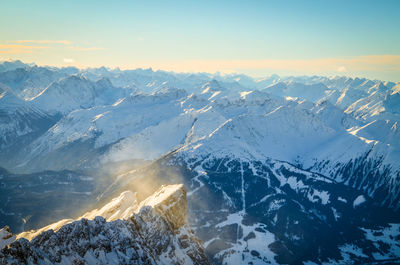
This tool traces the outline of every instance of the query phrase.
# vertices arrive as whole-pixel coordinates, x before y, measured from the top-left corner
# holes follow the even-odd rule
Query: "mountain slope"
[[[5,88],[0,87],[0,162],[2,166],[12,167],[18,164],[19,157],[23,157],[24,149],[33,141],[48,130],[51,126],[55,124],[60,117],[56,116],[50,115],[33,106],[27,102],[19,98],[11,91]]]
[[[109,105],[114,103],[119,99],[125,97],[125,92],[121,89],[113,87],[110,81],[104,78],[94,82],[87,79],[83,76],[72,75],[53,83],[42,91],[38,95],[31,99],[35,105],[49,113],[55,113],[60,112],[63,114],[67,114],[73,110],[80,109],[86,109],[98,105]]]
[[[366,193],[343,183],[339,183],[329,177],[303,170],[285,162],[274,160],[244,160],[240,158],[228,157],[217,158],[212,156],[182,159],[178,150],[139,170],[135,170],[120,177],[118,183],[114,183],[112,189],[117,190],[128,183],[139,192],[146,183],[171,183],[183,181],[189,189],[188,199],[189,222],[197,235],[203,242],[208,256],[214,264],[241,264],[251,262],[255,264],[276,263],[291,264],[300,264],[307,261],[318,263],[338,264],[355,262],[364,263],[387,259],[398,259],[399,246],[392,240],[388,246],[381,242],[400,236],[396,228],[400,222],[399,215],[391,209],[383,206]],[[378,236],[381,232],[387,234],[388,239]],[[146,182],[140,176],[146,175]]]
[[[27,66],[22,68],[18,68],[4,72],[0,72],[0,83],[7,86],[11,89],[20,97],[24,99],[28,99],[32,98],[36,96],[47,87],[54,82],[58,81],[58,80],[67,76],[67,74],[57,69],[44,67],[31,66]]]
[[[22,238],[0,251],[0,259],[2,263],[19,263],[40,264],[53,263],[68,264],[72,263],[131,264],[209,264],[200,242],[193,235],[186,222],[186,191],[182,185],[162,186],[157,192],[138,205],[136,203],[137,210],[128,217],[111,221],[107,220],[103,217],[97,216],[90,220],[83,218],[68,224],[64,224],[55,231],[49,230],[42,232],[30,241]],[[124,200],[125,196],[120,197],[104,207],[115,212],[121,210],[116,206],[123,204],[120,200]]]
[[[258,79],[236,74],[177,73],[146,69],[126,70],[102,68],[78,69],[74,68],[32,67],[27,65],[22,68],[8,70],[0,74],[0,79],[6,83],[3,105],[6,120],[1,125],[7,135],[0,164],[10,170],[29,173],[47,169],[91,172],[94,182],[103,183],[99,198],[118,197],[110,206],[87,213],[84,218],[93,219],[97,214],[106,217],[105,225],[119,218],[125,219],[137,210],[135,200],[141,200],[162,183],[184,183],[189,188],[188,197],[189,222],[195,229],[195,233],[204,241],[207,255],[216,264],[250,262],[254,264],[270,263],[343,263],[396,262],[400,255],[397,243],[400,205],[400,148],[398,125],[400,121],[398,101],[399,83],[350,77],[298,76],[279,77],[274,75]],[[7,207],[16,189],[31,191],[31,187],[14,185],[14,190],[2,189]],[[52,118],[56,112],[59,118],[41,129],[34,127],[47,116]],[[54,226],[55,230],[73,221],[68,219]],[[52,191],[67,189],[57,184]],[[3,183],[10,184],[10,177],[5,177]],[[30,93],[36,97],[31,100],[25,96]],[[15,179],[27,179],[30,175]],[[128,189],[133,192],[120,193]]]

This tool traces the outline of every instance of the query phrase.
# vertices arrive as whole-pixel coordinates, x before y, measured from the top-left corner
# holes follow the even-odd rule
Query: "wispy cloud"
[[[41,46],[24,45],[20,44],[0,44],[0,54],[13,54],[30,53],[34,52],[36,50],[41,50],[46,49],[49,47]]]
[[[68,58],[64,58],[63,61],[65,63],[73,63],[74,61],[74,59]]]
[[[71,45],[72,43],[71,41],[65,40],[17,40],[15,41],[10,41],[8,42],[15,43],[24,43],[41,44],[56,44]]]
[[[137,38],[139,41],[144,41],[146,39],[144,37],[140,36]]]
[[[33,53],[34,51],[46,49],[63,49],[73,51],[95,51],[104,50],[104,47],[82,47],[73,45],[72,46],[73,42],[68,40],[7,40],[4,45],[0,43],[0,54],[14,54]]]
[[[101,47],[75,47],[71,46],[69,47],[68,48],[68,49],[76,51],[92,51],[105,50],[105,48]]]

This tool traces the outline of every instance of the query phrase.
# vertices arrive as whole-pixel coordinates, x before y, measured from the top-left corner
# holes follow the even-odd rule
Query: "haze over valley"
[[[400,44],[400,2],[395,0],[373,1],[352,0],[220,1],[121,1],[82,1],[16,0],[0,2],[0,264],[59,265],[80,264],[90,265],[117,264],[233,265],[290,264],[299,265],[356,264],[400,264]]]

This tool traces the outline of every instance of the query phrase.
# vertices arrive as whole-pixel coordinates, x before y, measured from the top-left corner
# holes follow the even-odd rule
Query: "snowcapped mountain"
[[[7,144],[12,144],[6,141],[13,136],[22,136],[32,132],[40,128],[41,123],[45,123],[46,118],[50,117],[49,115],[30,105],[13,94],[13,92],[6,90],[0,90],[0,102],[1,100],[0,109],[1,117],[2,119],[1,124],[2,126],[1,131],[1,135],[3,139],[1,147]]]
[[[18,97],[11,91],[5,88],[0,85],[0,160],[3,167],[15,166],[19,156],[21,152],[27,145],[49,129],[53,125],[55,124],[59,117],[50,115],[31,105]]]
[[[41,92],[41,91],[52,83],[67,75],[61,71],[55,71],[54,69],[43,67],[39,67],[35,66],[31,67],[25,66],[25,67],[7,71],[0,72],[0,83],[8,87],[14,91],[18,96],[22,98],[27,99],[34,97]]]
[[[95,157],[89,163],[113,162],[134,159],[152,160],[178,148],[183,157],[228,156],[249,160],[260,160],[272,158],[300,165],[305,169],[313,168],[316,172],[336,177],[339,181],[343,179],[343,174],[338,172],[350,162],[368,155],[372,161],[382,161],[382,166],[373,170],[382,171],[386,166],[390,166],[392,175],[399,171],[397,146],[389,146],[377,140],[380,136],[370,135],[367,139],[359,133],[365,125],[352,116],[342,111],[328,102],[315,104],[307,102],[271,97],[265,92],[238,92],[234,96],[232,90],[214,97],[189,95],[180,90],[172,89],[151,94],[130,96],[112,105],[95,107],[72,112],[62,119],[42,136],[30,145],[32,159],[26,164],[39,166],[53,159],[52,167],[46,169],[58,170],[66,168],[80,167],[83,157],[78,155],[71,158],[64,155],[80,143],[82,148],[89,148],[89,151],[81,152],[86,158]]]
[[[83,171],[97,179],[96,173],[108,167],[123,165],[127,172],[100,182],[105,188],[100,197],[120,194],[126,185],[139,192],[144,183],[155,185],[184,182],[188,189],[188,203],[189,221],[198,237],[204,242],[207,255],[215,264],[251,262],[255,264],[272,263],[362,263],[383,260],[397,260],[400,256],[398,246],[388,237],[397,238],[400,219],[400,147],[398,125],[400,121],[399,100],[399,83],[360,78],[315,76],[281,77],[275,75],[260,79],[255,79],[242,75],[225,75],[200,73],[182,74],[145,69],[127,70],[101,68],[80,70],[74,69],[28,67],[2,71],[4,105],[0,105],[7,119],[1,125],[13,138],[4,142],[24,145],[23,151],[8,160],[11,149],[5,149],[5,157],[0,164],[9,170],[28,173],[45,170],[66,170]],[[116,214],[105,209],[85,217],[90,219],[100,212],[106,219],[106,223],[129,216],[135,208],[117,205],[125,215]],[[138,198],[130,193],[123,193],[118,201],[134,202]],[[33,126],[39,123],[31,116],[50,121],[40,130]],[[25,127],[37,132],[24,142]],[[42,74],[43,80],[30,88],[24,80],[40,80]],[[127,166],[133,161],[143,161],[143,167]],[[10,78],[19,71],[23,73],[20,78]],[[27,119],[12,116],[22,112]],[[31,92],[34,98],[26,97]]]
[[[374,231],[377,236],[393,223],[398,222],[398,214],[392,210],[380,206],[378,202],[366,193],[322,175],[303,170],[293,165],[278,160],[245,161],[232,157],[217,158],[213,156],[182,159],[176,151],[144,167],[120,176],[112,188],[117,190],[128,183],[139,192],[145,183],[169,183],[184,181],[186,186],[191,188],[188,194],[189,220],[197,236],[203,241],[208,257],[216,264],[241,264],[251,262],[255,264],[276,263],[293,264],[307,261],[317,263],[325,262],[335,264],[355,261],[359,263],[371,262],[375,259],[389,259],[398,258],[399,247],[393,241],[387,249],[379,247],[382,239],[364,235],[364,231]],[[395,229],[389,229],[391,238],[399,237],[399,232]]]
[[[72,75],[52,84],[43,90],[31,100],[35,105],[50,113],[62,112],[60,113],[65,114],[77,109],[87,109],[99,105],[109,105],[114,103],[119,99],[124,97],[124,91],[121,89],[114,88],[111,83],[107,78],[103,78],[95,82],[90,81],[83,76]]]
[[[32,64],[26,64],[19,60],[11,60],[7,61],[0,61],[0,72],[5,72],[14,70],[20,68],[26,68],[31,67],[36,65]]]
[[[305,84],[296,82],[280,82],[266,87],[264,90],[272,94],[275,94],[280,96],[289,97],[299,97],[310,101],[315,102],[323,98],[328,95],[331,91],[327,86],[322,83]]]
[[[94,210],[75,221],[61,221],[39,231],[31,237],[28,232],[18,235],[19,239],[0,251],[0,259],[2,263],[56,264],[86,263],[92,264],[209,264],[200,242],[192,233],[186,221],[186,192],[183,185],[162,186],[156,193],[138,204],[134,199],[134,195],[128,191],[122,194],[100,209]]]

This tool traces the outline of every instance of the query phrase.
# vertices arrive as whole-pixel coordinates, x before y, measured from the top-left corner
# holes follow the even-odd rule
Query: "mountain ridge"
[[[99,210],[95,210],[82,216],[76,220],[65,220],[32,233],[23,233],[17,236],[17,240],[0,251],[0,260],[4,263],[10,263],[14,262],[36,264],[57,263],[61,264],[76,263],[107,263],[116,264],[120,263],[135,264],[209,264],[200,242],[192,233],[186,222],[186,192],[183,185],[163,186],[154,194],[139,204],[131,198],[132,194],[125,192]],[[135,212],[123,205],[131,203],[130,207],[136,207]],[[114,211],[114,216],[107,216],[107,211]],[[122,215],[115,215],[121,210],[126,210]]]
[[[31,173],[52,170],[57,179],[64,180],[63,169],[88,174],[92,183],[100,183],[96,191],[91,191],[88,201],[94,205],[120,195],[133,204],[136,198],[142,200],[163,184],[184,183],[188,190],[188,221],[195,233],[203,241],[207,258],[214,264],[250,262],[254,264],[273,263],[307,264],[364,263],[398,259],[400,253],[397,245],[400,204],[400,157],[398,95],[399,83],[361,78],[312,76],[282,77],[273,75],[258,79],[238,74],[176,73],[146,69],[126,70],[102,68],[85,69],[25,66],[18,65],[0,73],[1,88],[15,98],[0,107],[5,109],[5,119],[0,121],[0,128],[6,128],[14,138],[6,138],[0,148],[0,165],[13,172]],[[48,123],[29,138],[20,137],[25,130],[6,121],[19,105],[24,110],[33,109],[49,118]],[[18,176],[11,186],[8,173],[0,182],[13,190],[4,189],[7,201],[19,197],[18,180],[31,177],[35,178],[43,173]],[[108,227],[114,212],[103,209],[108,218],[77,224],[86,227]],[[61,189],[60,183],[68,183],[69,187],[78,187],[82,180],[71,172],[71,179],[54,185],[54,190]],[[13,122],[24,124],[35,120],[33,115],[15,117]],[[124,216],[129,216],[136,207],[127,207]],[[117,231],[124,222],[111,225]],[[95,211],[86,217],[92,219],[99,212]],[[14,143],[20,144],[24,149],[18,151]],[[143,214],[153,220],[147,209]],[[35,188],[20,185],[28,191]],[[129,188],[133,193],[121,193]]]

